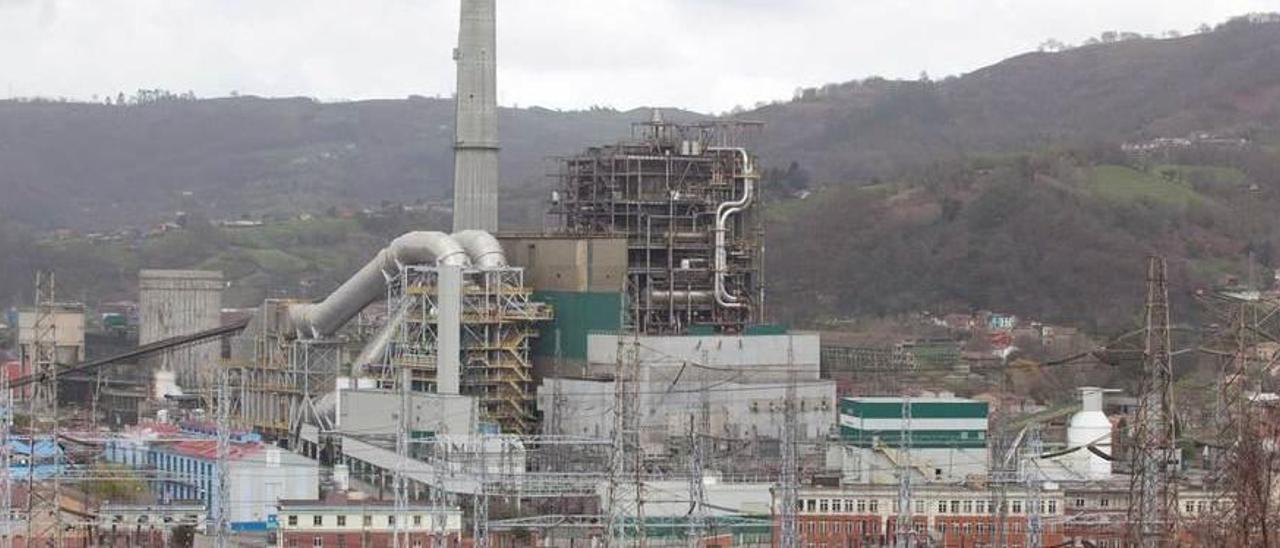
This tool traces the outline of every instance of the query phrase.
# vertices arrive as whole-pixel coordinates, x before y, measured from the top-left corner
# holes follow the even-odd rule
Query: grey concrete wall
[[[339,420],[339,430],[357,435],[387,436],[396,433],[395,415],[399,413],[400,395],[392,391],[362,390],[342,390]],[[430,431],[442,435],[466,435],[472,433],[478,412],[475,400],[469,396],[449,395],[414,392],[410,394],[411,419],[409,429],[419,431]]]
[[[743,382],[781,382],[788,379],[788,349],[792,354],[790,361],[797,381],[814,381],[819,379],[820,341],[818,333],[796,333],[783,335],[640,336],[640,360],[649,368],[655,370],[655,376],[691,375],[696,380]],[[614,334],[593,334],[588,337],[588,359],[590,376],[611,377],[617,361],[618,339]],[[681,366],[687,363],[698,364],[705,367],[687,367],[680,373]]]

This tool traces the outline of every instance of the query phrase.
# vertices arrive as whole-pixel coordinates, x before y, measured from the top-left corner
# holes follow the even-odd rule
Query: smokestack
[[[496,87],[496,31],[495,0],[461,0],[461,17],[458,46],[454,53],[457,66],[456,116],[453,231],[476,229],[493,232],[497,230],[498,143]]]

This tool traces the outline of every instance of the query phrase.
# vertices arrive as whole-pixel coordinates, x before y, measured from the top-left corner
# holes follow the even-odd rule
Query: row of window
[[[317,514],[312,516],[311,525],[317,527],[321,527],[325,526],[327,521],[326,517],[333,517],[334,526],[339,527],[345,527],[348,523],[348,516],[344,515],[328,516]],[[286,522],[288,526],[298,526],[299,522],[299,516],[295,514],[287,515]],[[374,523],[374,516],[370,515],[363,515],[361,524],[365,527],[372,527]],[[423,515],[412,515],[412,525],[416,527],[420,527],[425,523]],[[393,526],[396,524],[396,515],[386,515],[386,525]]]
[[[879,521],[854,521],[834,522],[810,521],[801,523],[799,528],[801,533],[812,537],[832,535],[859,536],[880,535],[880,525]],[[995,534],[998,527],[996,523],[983,522],[973,523],[969,522],[951,523],[939,521],[934,527],[937,532],[944,535],[948,534],[965,536],[974,535],[982,536]],[[1006,526],[1006,533],[1011,534],[1023,533],[1025,525],[1019,521],[1010,521]],[[1052,524],[1042,524],[1042,533],[1054,533],[1060,526]],[[919,522],[913,524],[912,528],[919,533],[925,533],[926,524]]]
[[[311,546],[314,548],[323,548],[325,545],[323,537],[316,536],[312,540]],[[345,537],[338,537],[336,543],[336,548],[348,548],[347,540]],[[299,544],[297,539],[289,539],[286,545],[289,548],[298,548]],[[416,539],[412,541],[411,548],[423,548],[423,544],[421,540]]]
[[[798,510],[803,513],[818,513],[822,514],[835,513],[876,514],[879,509],[879,501],[875,499],[810,499],[799,499]],[[981,499],[953,500],[937,500],[935,508],[937,514],[972,515],[983,515],[996,513],[995,501]],[[1008,511],[1015,514],[1029,513],[1031,502],[1018,499],[1008,501]],[[1044,514],[1057,514],[1059,509],[1057,499],[1039,501],[1039,513]],[[925,514],[928,508],[928,501],[916,499],[914,510],[916,514]],[[895,499],[893,503],[895,513],[897,512]]]

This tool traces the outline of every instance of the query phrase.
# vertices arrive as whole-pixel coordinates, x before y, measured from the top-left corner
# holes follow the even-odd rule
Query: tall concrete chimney
[[[493,232],[497,231],[498,142],[496,86],[496,31],[495,0],[461,0],[461,17],[458,46],[454,53],[457,70],[453,231],[477,229]]]

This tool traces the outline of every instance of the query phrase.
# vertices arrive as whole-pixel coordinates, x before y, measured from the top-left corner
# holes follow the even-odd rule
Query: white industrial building
[[[897,482],[896,473],[905,465],[917,479],[929,482],[959,483],[987,473],[989,460],[987,443],[988,404],[982,401],[944,396],[910,398],[896,397],[875,397],[843,398],[840,403],[840,444],[828,448],[827,467],[840,472],[842,484],[866,483],[872,484]]]
[[[707,418],[710,436],[735,439],[777,439],[783,425],[788,378],[794,379],[801,439],[823,439],[831,433],[835,423],[835,383],[818,378],[819,336],[810,332],[771,335],[712,335],[623,337],[623,349],[639,340],[639,391],[638,404],[644,450],[651,454],[666,453],[672,441],[684,439],[688,431],[688,419],[691,414]],[[544,433],[602,438],[612,435],[614,384],[611,380],[618,363],[618,336],[611,334],[593,334],[588,337],[588,367],[593,379],[545,378],[538,391],[538,406],[543,415]]]
[[[126,436],[109,441],[104,448],[104,455],[108,462],[152,472],[149,487],[161,501],[199,501],[213,511],[218,481],[217,441],[202,430],[180,429],[173,424],[159,423],[133,428]],[[263,443],[256,434],[242,432],[235,435],[230,447],[228,460],[229,518],[232,528],[239,530],[262,530],[275,520],[277,502],[282,499],[316,499],[319,495],[319,467],[317,462],[292,452]],[[168,441],[179,435],[186,439],[179,441]]]

